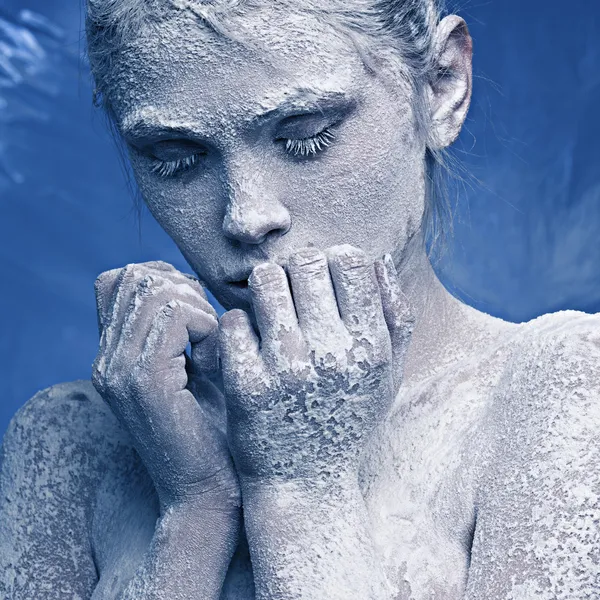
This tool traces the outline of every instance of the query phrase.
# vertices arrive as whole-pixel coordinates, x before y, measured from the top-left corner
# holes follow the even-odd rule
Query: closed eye
[[[196,167],[200,162],[208,153],[205,148],[188,140],[176,139],[174,140],[162,140],[150,146],[146,152],[150,160],[150,168],[151,172],[162,178],[170,178]]]
[[[172,160],[162,160],[154,158],[152,162],[151,171],[162,178],[168,178],[173,177],[180,173],[190,170],[196,166],[205,153],[196,153],[185,157]]]
[[[285,143],[285,152],[296,157],[307,157],[314,156],[323,151],[332,144],[335,138],[335,134],[330,127],[326,127],[315,135],[301,138],[287,138],[281,137],[276,140]],[[206,154],[206,151],[198,151],[186,156],[174,158],[170,160],[153,157],[151,165],[151,171],[161,178],[171,178],[177,175],[195,168]]]
[[[283,144],[287,154],[297,157],[313,157],[322,152],[332,145],[336,139],[337,129],[349,113],[351,109],[347,107],[346,111],[328,110],[317,113],[296,114],[286,118],[279,122],[275,131],[275,141]]]

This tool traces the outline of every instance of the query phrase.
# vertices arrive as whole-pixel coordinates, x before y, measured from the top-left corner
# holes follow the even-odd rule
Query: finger
[[[219,325],[219,340],[220,348],[219,352],[225,389],[229,393],[234,397],[244,392],[246,387],[250,388],[260,377],[262,365],[260,355],[258,339],[253,329],[249,316],[242,310],[236,309],[222,314]]]
[[[385,322],[382,305],[374,269],[364,251],[349,245],[342,245],[331,248],[327,251],[329,262],[329,267],[335,290],[339,311],[343,322],[349,332],[355,336],[368,336],[377,335],[385,330]]]
[[[108,309],[108,314],[104,324],[105,351],[111,354],[114,353],[116,347],[121,339],[121,332],[123,325],[123,321],[129,309],[131,302],[137,283],[142,280],[145,274],[140,274],[138,265],[133,264],[129,264],[119,270],[116,280],[112,286],[113,290],[110,299]]]
[[[209,377],[204,373],[199,373],[197,368],[193,366],[192,360],[184,353],[186,364],[186,370],[188,374],[188,380],[187,387],[206,410],[210,417],[213,424],[222,432],[226,432],[226,409],[225,400],[221,388]],[[216,330],[217,338],[218,341],[218,330]],[[209,338],[215,337],[213,333]]]
[[[379,260],[375,262],[375,270],[382,301],[383,312],[391,340],[393,357],[393,363],[395,367],[395,385],[398,389],[402,375],[403,365],[415,321],[408,300],[402,291],[394,264],[389,254],[384,257],[383,261]]]
[[[171,301],[179,301],[194,308],[197,313],[202,315],[195,324],[191,322],[189,330],[190,336],[186,340],[186,346],[189,339],[192,344],[200,343],[217,329],[217,320],[215,311],[210,309],[208,303],[193,289],[187,284],[178,284],[153,274],[147,274],[142,280],[138,282],[132,295],[128,309],[122,324],[115,350],[115,355],[125,351],[133,358],[142,353],[156,317]],[[187,323],[181,324],[187,326]]]
[[[219,333],[217,328],[216,330],[200,342],[192,344],[191,350],[191,366],[194,373],[199,374],[203,374],[209,376],[217,372],[219,368]]]
[[[169,264],[162,261],[154,261],[136,265],[136,271],[142,276],[146,274],[154,274],[177,285],[186,285],[195,292],[198,296],[204,300],[204,309],[217,318],[217,314],[214,308],[208,300],[207,294],[201,285],[199,280],[195,276],[185,273],[179,271]]]
[[[142,263],[138,263],[138,266],[146,268],[152,270],[160,271],[164,273],[179,273],[175,267],[169,263],[164,261],[158,260],[156,261],[149,261]]]
[[[205,302],[204,309],[216,318],[216,312],[208,300],[205,292],[196,278],[190,275],[181,273],[167,263],[159,261],[128,265],[121,269],[112,270],[102,274],[96,281],[96,290],[99,324],[101,331],[112,323],[111,329],[118,328],[129,308],[137,283],[150,273],[177,284],[186,284]],[[114,343],[113,331],[108,331],[108,344]]]
[[[99,333],[101,335],[109,317],[111,300],[121,269],[114,269],[102,273],[95,281],[94,286],[96,300],[98,323]]]
[[[304,345],[286,274],[280,266],[270,263],[266,263],[255,267],[249,279],[249,285],[252,295],[253,308],[261,338],[261,347],[263,354],[267,359],[274,360],[280,363],[279,367],[286,368],[294,359],[303,360],[305,356],[303,351]]]
[[[185,357],[184,353],[188,342],[196,343],[204,339],[216,330],[218,326],[217,319],[198,308],[181,300],[171,300],[154,314],[151,326],[145,338],[142,350],[140,354],[140,362],[148,367],[151,372],[157,372],[169,367],[169,361],[176,359],[181,363],[181,370],[185,375]],[[183,388],[187,384],[187,376]]]
[[[388,253],[383,260],[379,260],[375,262],[375,271],[380,292],[384,316],[390,335],[404,338],[409,334],[412,329],[415,320],[412,314],[408,300],[402,291],[397,274],[396,269],[391,257]]]
[[[163,277],[170,279],[176,283],[189,283],[204,299],[208,301],[206,293],[197,277],[193,275],[179,271],[172,265],[163,261],[150,261],[137,265],[151,272],[154,271],[159,271]]]
[[[165,384],[164,377],[177,378],[176,387],[170,389],[182,389],[187,383],[184,351],[189,338],[187,329],[181,319],[167,321],[165,313],[166,306],[156,308],[147,304],[152,304],[153,297],[148,303],[143,302],[143,293],[152,294],[147,288],[153,283],[153,277],[149,275],[140,284],[127,317],[115,335],[117,341],[112,349],[101,348],[93,367],[93,381],[102,387],[107,380],[116,381],[127,379],[132,372],[136,372],[136,380],[148,393],[156,384],[156,375],[159,371],[163,380],[160,384]],[[164,360],[160,365],[161,353],[154,351],[164,340],[173,357],[178,357],[174,364]],[[167,325],[171,326],[174,331],[166,332]],[[216,320],[210,317],[213,321],[213,328],[216,327]],[[200,310],[202,317],[207,314]],[[104,396],[103,392],[97,387],[100,394]],[[146,304],[146,311],[142,308]]]
[[[186,283],[177,284],[156,274],[161,271],[152,270],[153,275],[139,265],[130,265],[118,271],[108,272],[104,278],[100,277],[99,288],[104,284],[103,295],[109,292],[108,284],[113,286],[113,297],[110,309],[111,316],[106,322],[101,335],[99,351],[92,369],[93,379],[100,385],[107,376],[113,365],[117,367],[125,361],[130,365],[140,357],[154,317],[159,310],[171,300],[178,297],[186,300],[204,314],[213,313],[210,322],[215,328],[217,323],[216,314],[210,305],[190,285],[190,281],[182,277],[175,279]],[[140,272],[148,273],[140,280]]]
[[[293,254],[289,259],[288,268],[292,289],[294,302],[301,330],[305,340],[312,347],[326,347],[345,333],[342,324],[325,254],[313,248],[307,248]]]

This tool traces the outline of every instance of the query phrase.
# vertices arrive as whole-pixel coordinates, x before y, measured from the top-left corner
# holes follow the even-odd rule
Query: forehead
[[[201,121],[205,127],[215,126],[221,128],[235,121],[249,119],[273,109],[291,97],[301,98],[303,89],[308,103],[315,94],[329,95],[359,91],[367,73],[357,51],[348,37],[315,15],[277,12],[273,9],[266,9],[223,21],[229,35],[216,33],[190,14],[178,14],[159,24],[148,27],[117,57],[108,84],[110,99],[118,124],[122,128],[149,117],[162,117],[179,123]]]

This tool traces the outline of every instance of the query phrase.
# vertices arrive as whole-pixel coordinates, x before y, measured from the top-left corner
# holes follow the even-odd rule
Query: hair
[[[414,92],[413,109],[417,131],[427,139],[429,114],[425,83],[445,75],[438,70],[434,44],[434,37],[437,26],[444,14],[446,0],[328,0],[320,7],[322,0],[273,0],[279,5],[314,13],[348,35],[359,51],[368,68],[372,68],[371,57],[394,55],[402,59],[403,73]],[[103,106],[111,118],[109,79],[117,53],[129,42],[137,37],[143,25],[152,28],[174,12],[190,12],[203,24],[218,33],[246,45],[227,24],[228,15],[241,13],[261,5],[261,0],[87,0],[86,29],[88,56],[95,87],[94,102],[97,106]],[[426,144],[426,200],[423,220],[424,240],[428,240],[432,249],[445,241],[448,233],[452,232],[452,214],[445,174],[449,173],[447,153],[437,150]]]

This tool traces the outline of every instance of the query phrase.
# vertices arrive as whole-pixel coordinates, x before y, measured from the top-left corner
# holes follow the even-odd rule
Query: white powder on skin
[[[267,54],[255,54],[200,28],[194,19],[183,15],[142,33],[115,65],[111,87],[117,120],[123,131],[142,133],[131,156],[137,179],[150,210],[179,246],[193,268],[225,306],[250,309],[248,293],[227,284],[247,277],[254,266],[266,261],[286,265],[292,251],[311,246],[324,250],[344,242],[364,249],[373,260],[391,251],[399,267],[401,283],[417,317],[402,387],[386,420],[368,449],[360,473],[372,537],[388,581],[384,596],[399,600],[436,598],[472,600],[594,597],[600,586],[599,565],[600,382],[597,378],[599,317],[570,312],[546,316],[528,324],[512,325],[479,313],[452,298],[438,281],[424,253],[418,231],[424,207],[424,145],[415,134],[409,89],[399,81],[390,95],[390,83],[368,73],[349,41],[312,17],[263,10],[232,27],[259,39]],[[91,598],[98,567],[102,579],[95,597],[113,597],[135,571],[150,543],[159,507],[149,478],[119,425],[89,382],[74,382],[41,392],[20,411],[6,436],[0,481],[0,541],[0,581],[1,597],[42,597],[46,590],[61,590],[67,581],[74,597]],[[287,160],[273,140],[277,125],[254,127],[252,118],[292,96],[312,108],[314,95],[338,99],[344,93],[350,101],[325,112],[336,133],[335,143],[318,159]],[[208,150],[200,168],[171,179],[158,179],[142,150],[154,143],[151,120],[186,132],[185,137]],[[254,598],[247,547],[242,543],[229,571],[222,598]],[[356,524],[315,510],[314,534],[301,555],[319,555],[319,531],[331,522],[341,531]],[[287,571],[310,568],[316,589],[325,577],[318,560],[308,566],[292,556]],[[333,325],[315,329],[315,338],[336,336]],[[16,574],[21,565],[40,576],[35,580]],[[342,537],[329,543],[341,556],[346,551]],[[279,360],[281,347],[273,347],[271,361]],[[292,500],[284,495],[276,501],[287,508]],[[370,571],[360,574],[368,589]],[[289,552],[297,552],[298,542],[292,539]]]
[[[433,591],[443,598],[529,598],[538,589],[544,598],[583,598],[597,586],[599,551],[597,542],[598,500],[598,435],[600,416],[597,399],[600,385],[591,366],[598,358],[599,317],[564,311],[510,329],[491,329],[480,346],[447,369],[401,391],[380,435],[371,446],[361,471],[361,479],[379,555],[399,599],[430,598]],[[76,536],[87,520],[95,519],[93,545],[102,558],[106,578],[126,581],[133,573],[151,539],[158,506],[147,476],[114,418],[88,382],[74,382],[39,394],[20,412],[6,438],[2,485],[23,462],[37,466],[23,471],[24,480],[9,489],[2,506],[2,539],[13,539],[18,557],[40,542],[48,512],[28,514],[31,493],[43,498],[47,511],[60,511]],[[224,598],[252,598],[246,551],[242,547],[228,577]],[[93,575],[80,570],[86,559],[58,547],[79,542],[61,535],[55,541],[58,554],[76,559],[72,566],[65,565],[46,583],[57,586],[63,577],[81,577],[83,589],[92,585]],[[65,456],[64,461],[34,459],[42,441],[49,457]],[[489,577],[489,565],[502,564],[506,579]],[[489,587],[464,589],[468,577]],[[24,527],[12,528],[13,523],[26,523],[35,536],[23,535]],[[470,550],[476,516],[477,525],[472,556]],[[2,565],[17,558],[0,554]],[[11,578],[10,571],[4,571],[3,585]],[[114,483],[100,484],[108,476]],[[80,459],[68,458],[74,450]]]

